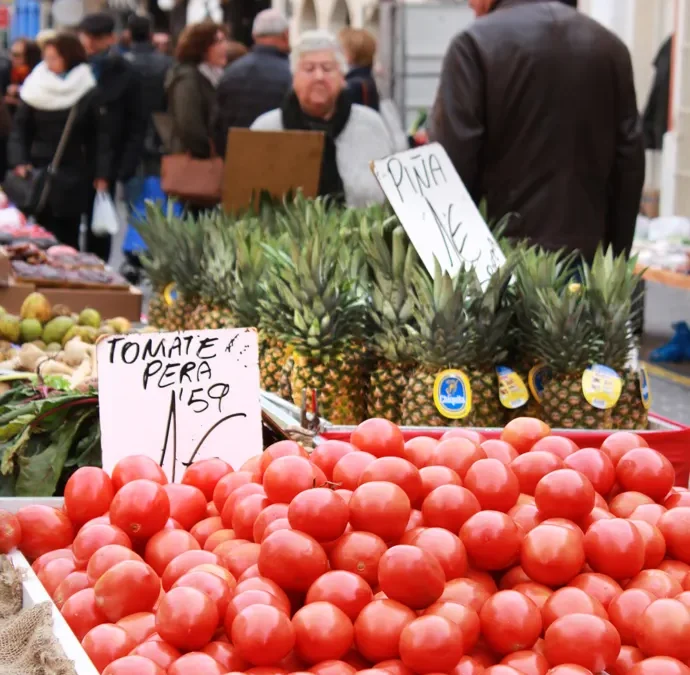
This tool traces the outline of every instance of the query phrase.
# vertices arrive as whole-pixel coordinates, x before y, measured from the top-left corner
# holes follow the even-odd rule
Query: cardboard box
[[[8,312],[12,314],[18,314],[22,304],[27,295],[36,290],[34,284],[19,283],[9,278],[6,286],[0,288],[0,305]]]

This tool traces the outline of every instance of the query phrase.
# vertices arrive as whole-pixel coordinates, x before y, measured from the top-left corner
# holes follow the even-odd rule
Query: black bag
[[[77,104],[71,108],[54,156],[50,164],[44,168],[34,169],[24,178],[16,174],[11,170],[7,172],[2,187],[8,198],[15,206],[27,216],[39,214],[45,209],[68,141],[77,116]]]

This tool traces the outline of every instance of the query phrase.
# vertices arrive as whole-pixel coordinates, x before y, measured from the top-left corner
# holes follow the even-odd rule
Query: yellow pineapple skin
[[[398,364],[385,360],[379,360],[369,375],[369,386],[367,394],[367,416],[372,417],[378,417],[386,419],[396,424],[400,424],[403,416],[403,400],[412,366],[407,364]]]
[[[203,303],[196,306],[189,315],[186,324],[187,330],[213,330],[236,327],[236,321],[230,309],[221,305],[208,305]]]
[[[607,430],[613,428],[611,410],[602,410],[595,408],[585,400],[582,388],[582,374],[553,374],[552,378],[546,384],[542,402],[542,406],[544,415],[543,420],[553,428],[574,429]]]
[[[630,430],[634,431],[647,430],[649,426],[648,411],[643,404],[640,391],[639,376],[637,372],[626,368],[622,373],[623,386],[620,399],[612,411],[612,428],[618,430]]]
[[[147,317],[149,325],[164,331],[171,330],[172,319],[171,315],[170,308],[165,299],[163,292],[159,291],[153,293],[149,301],[147,313]]]

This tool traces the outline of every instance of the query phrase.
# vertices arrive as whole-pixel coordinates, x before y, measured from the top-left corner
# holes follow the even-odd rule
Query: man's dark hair
[[[560,0],[562,3],[577,9],[578,5],[578,0]]]
[[[129,17],[127,24],[131,37],[132,43],[141,43],[150,42],[152,33],[152,29],[151,22],[148,17],[134,14]]]
[[[85,16],[77,27],[77,31],[97,38],[112,35],[115,30],[115,22],[112,16],[106,12],[96,12],[98,13],[89,14]]]
[[[77,66],[87,61],[87,55],[78,37],[71,33],[65,32],[60,32],[56,35],[48,40],[44,43],[44,49],[49,46],[53,47],[64,61],[66,70],[68,72]]]

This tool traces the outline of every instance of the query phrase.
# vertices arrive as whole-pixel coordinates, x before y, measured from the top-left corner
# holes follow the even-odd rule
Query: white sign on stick
[[[481,282],[487,281],[492,273],[505,262],[505,257],[456,171],[443,147],[436,142],[428,145],[402,152],[373,162],[373,172],[429,273],[434,273],[434,259],[437,259],[442,269],[452,274],[457,272],[463,264],[473,266]]]
[[[148,455],[162,466],[170,481],[179,482],[188,464],[205,458],[220,457],[237,469],[250,457],[260,454],[263,446],[261,414],[257,331],[252,328],[137,334],[112,336],[100,342],[97,346],[102,457],[103,467],[109,474],[120,459],[131,454]]]

